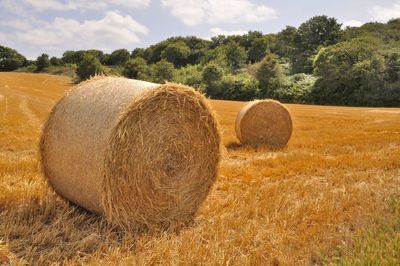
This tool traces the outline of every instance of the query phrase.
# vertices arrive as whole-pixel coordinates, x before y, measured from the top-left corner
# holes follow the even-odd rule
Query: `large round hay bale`
[[[70,92],[55,105],[43,130],[40,147],[43,172],[54,189],[65,198],[91,211],[105,216],[110,220],[124,227],[143,224],[150,226],[168,225],[185,221],[191,218],[204,200],[216,178],[217,170],[220,154],[219,150],[220,140],[215,117],[203,95],[186,86],[174,84],[166,84],[162,85],[123,78],[107,77],[98,77],[82,84]]]
[[[244,106],[237,115],[235,128],[238,139],[244,144],[254,146],[264,146],[275,149],[285,146],[288,142],[292,133],[292,121],[291,116],[287,108],[277,101],[273,100],[256,100],[258,101],[253,101]]]

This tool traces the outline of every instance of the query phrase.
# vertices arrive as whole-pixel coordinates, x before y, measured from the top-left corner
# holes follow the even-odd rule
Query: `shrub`
[[[205,88],[202,75],[203,73],[200,66],[198,65],[189,65],[181,68],[176,71],[176,76],[174,81],[187,85],[191,86],[197,89],[198,90],[203,91],[206,89]]]
[[[277,88],[273,93],[272,98],[277,99],[284,102],[301,103],[305,103],[311,100],[310,94],[314,86],[316,79],[317,78],[312,75],[300,73],[284,79],[280,87]]]
[[[172,81],[174,80],[175,72],[174,65],[164,59],[151,66],[153,70],[151,74],[152,77],[152,81],[159,83],[163,83],[166,81]]]
[[[20,54],[15,50],[7,47],[1,46],[0,47],[0,71],[11,71],[16,70],[16,69],[25,65],[27,61],[25,57]]]
[[[202,72],[202,79],[204,83],[206,86],[206,92],[209,96],[214,97],[215,97],[221,93],[218,90],[217,82],[222,78],[223,74],[223,70],[217,63],[213,62],[211,62],[205,66]]]
[[[85,54],[81,62],[78,66],[76,70],[76,73],[80,80],[85,80],[97,74],[101,74],[105,72],[104,71],[102,64],[101,64],[99,59],[92,54]]]
[[[126,77],[135,79],[139,79],[145,75],[148,71],[148,67],[146,62],[143,58],[137,57],[138,58],[133,58],[128,60],[124,67],[123,71],[123,75]]]
[[[43,54],[39,56],[36,61],[36,70],[37,72],[41,72],[42,71],[50,66],[50,62],[49,57],[47,54]]]
[[[257,69],[255,75],[256,79],[260,82],[260,97],[265,98],[269,97],[272,98],[274,91],[280,87],[282,82],[282,69],[277,58],[274,54],[269,54],[262,60]]]
[[[220,82],[218,83],[219,91],[222,92],[221,98],[231,100],[250,100],[254,99],[258,96],[259,92],[259,82],[255,78],[248,74],[242,74],[238,75],[228,75],[224,76]]]
[[[313,96],[316,102],[335,104],[366,105],[380,105],[385,100],[381,97],[384,93],[385,83],[385,62],[383,57],[378,51],[379,44],[372,39],[354,39],[350,41],[343,42],[321,49],[320,50],[314,62],[314,72],[318,79],[314,90],[313,91]]]

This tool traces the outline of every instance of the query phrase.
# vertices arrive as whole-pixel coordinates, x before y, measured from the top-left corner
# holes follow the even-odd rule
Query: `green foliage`
[[[50,59],[51,67],[44,71],[59,73],[75,72],[76,64],[83,79],[98,72],[161,83],[167,81],[174,81],[189,85],[205,92],[212,98],[247,100],[255,97],[266,98],[274,98],[286,102],[299,102],[303,103],[400,106],[400,19],[394,19],[386,23],[367,23],[360,27],[353,27],[342,30],[336,19],[325,16],[316,16],[301,24],[298,29],[288,26],[277,34],[264,34],[258,31],[250,31],[246,34],[227,36],[221,35],[212,37],[210,41],[193,36],[168,38],[147,48],[136,48],[130,53],[125,49],[120,49],[108,54],[95,50],[66,51],[60,60],[55,57]],[[12,49],[0,46],[0,71],[19,69],[29,72],[33,67],[26,67],[27,60]],[[109,65],[103,69],[101,64]],[[287,76],[294,73],[300,74]]]
[[[292,61],[292,68],[293,73],[297,73],[301,72],[308,73],[312,73],[312,60],[317,50],[321,46],[326,46],[334,44],[340,40],[341,34],[341,24],[339,24],[335,18],[330,18],[326,16],[316,16],[301,24],[297,31],[295,39],[295,49]]]
[[[282,57],[291,58],[292,58],[295,50],[296,43],[297,29],[294,27],[290,26],[286,26],[286,28],[284,29],[276,35],[276,40],[272,49],[271,48],[272,52]]]
[[[225,68],[229,68],[228,65],[226,57],[226,46],[220,46],[214,49],[208,50],[202,58],[200,63],[205,66],[206,65],[211,62],[216,62],[220,67]]]
[[[65,51],[62,56],[61,60],[62,60],[64,64],[75,64],[79,63],[79,60],[78,60],[74,51]]]
[[[87,54],[86,53],[78,66],[76,70],[76,73],[80,80],[85,80],[97,74],[101,74],[104,73],[104,69],[100,61],[97,57],[90,53]]]
[[[53,66],[61,66],[63,63],[61,59],[53,56],[53,57],[50,58],[50,64]]]
[[[386,78],[389,82],[393,83],[396,82],[400,82],[400,53],[394,53],[387,55],[385,59],[386,65]]]
[[[314,64],[315,68],[314,72],[319,78],[316,83],[316,87],[313,92],[313,96],[316,102],[336,104],[365,105],[393,105],[400,102],[400,86],[397,90],[398,94],[394,94],[393,88],[387,74],[384,57],[378,52],[379,43],[371,39],[352,39],[354,40],[339,43],[320,50],[315,60]],[[389,89],[391,95],[386,95]]]
[[[123,71],[123,75],[126,77],[134,79],[142,79],[147,76],[148,71],[148,67],[146,62],[143,58],[139,57],[135,58],[132,58],[128,60],[124,67]]]
[[[281,86],[282,80],[282,69],[279,63],[277,56],[273,54],[269,54],[260,62],[256,71],[255,77],[259,81],[260,85],[260,96],[272,98],[273,92]]]
[[[190,86],[191,86],[201,91],[205,91],[205,87],[203,82],[202,69],[200,65],[188,65],[185,67],[183,67],[177,70],[176,73],[174,81],[180,83]]]
[[[144,58],[145,54],[145,49],[143,48],[137,48],[133,50],[131,54],[132,59],[133,58],[135,58],[139,57]]]
[[[312,90],[313,90],[316,80],[316,78],[312,75],[305,74],[301,72],[300,74],[296,74],[292,76],[284,78],[280,86],[274,90],[271,94],[272,98],[285,102],[298,103],[307,103],[311,101],[310,96]]]
[[[174,80],[175,72],[174,65],[166,60],[164,59],[151,66],[153,67],[152,76],[152,81],[159,83],[163,83],[167,81],[172,81]]]
[[[189,48],[190,49],[190,53],[187,59],[187,64],[199,64],[202,58],[207,52],[209,48],[209,41],[193,36],[188,36],[190,37],[185,37],[184,40],[186,44]]]
[[[223,69],[215,62],[211,62],[205,66],[202,73],[202,79],[204,83],[205,85],[206,83],[206,92],[209,96],[214,97],[215,97],[222,94],[219,90],[220,89],[217,85],[218,81],[223,77]]]
[[[217,87],[219,87],[218,91],[222,93],[221,98],[231,100],[252,100],[258,97],[259,91],[259,83],[255,78],[248,74],[244,74],[234,75],[230,74],[223,76],[222,80],[217,83]]]
[[[90,50],[68,51],[64,52],[62,57],[61,60],[64,65],[67,64],[76,64],[76,65],[80,64],[86,54],[90,54],[97,58],[100,62],[105,63],[107,60],[107,58],[103,51],[92,49]]]
[[[190,48],[182,41],[177,41],[179,42],[170,43],[165,47],[161,54],[161,58],[165,59],[170,62],[174,64],[174,66],[178,68],[182,66],[186,65],[187,60],[189,55],[190,55]]]
[[[0,71],[12,71],[17,69],[25,65],[27,61],[25,57],[18,53],[16,50],[6,47],[0,45]]]
[[[253,40],[247,52],[247,55],[248,59],[251,63],[255,63],[260,61],[265,57],[268,47],[267,43],[265,39],[261,37],[258,38]]]
[[[236,42],[233,42],[226,47],[226,57],[228,65],[232,71],[236,71],[243,67],[244,66],[246,62],[247,56],[245,49],[237,44]]]
[[[388,23],[381,23],[375,22],[367,23],[359,27],[353,27],[345,29],[342,35],[342,41],[347,41],[356,38],[373,38],[382,40],[385,44],[399,47],[400,35],[399,36],[400,24],[400,17],[389,21]]]
[[[45,69],[49,67],[50,65],[49,55],[45,54],[43,54],[38,57],[37,56],[36,63],[36,70],[37,72],[41,72]]]
[[[130,56],[130,54],[128,50],[126,49],[120,49],[113,51],[109,56],[106,63],[108,65],[123,65],[129,60]]]

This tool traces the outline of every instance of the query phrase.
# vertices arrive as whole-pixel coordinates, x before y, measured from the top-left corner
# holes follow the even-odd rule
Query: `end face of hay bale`
[[[244,144],[254,146],[264,146],[270,148],[283,148],[288,142],[292,133],[292,121],[291,116],[287,108],[277,101],[271,100],[260,100],[251,102],[244,106],[237,115],[235,128],[238,139]]]
[[[113,131],[105,163],[105,170],[103,188],[104,197],[103,202],[107,216],[113,221],[123,226],[135,223],[150,225],[159,224],[166,225],[187,220],[193,216],[199,206],[203,202],[216,178],[219,159],[219,151],[220,139],[215,118],[203,96],[192,89],[181,85],[165,84],[148,94],[144,95],[128,108],[117,126]]]

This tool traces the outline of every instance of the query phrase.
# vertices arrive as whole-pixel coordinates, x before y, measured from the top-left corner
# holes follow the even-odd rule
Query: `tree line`
[[[109,54],[99,50],[65,51],[61,58],[50,57],[46,54],[40,55],[36,60],[30,61],[13,49],[0,45],[0,71],[22,70],[40,72],[64,67],[74,70],[79,80],[84,80],[95,74],[106,73],[160,83],[167,81],[178,82],[192,86],[214,99],[249,100],[260,98],[273,98],[284,102],[365,106],[400,106],[400,19],[393,19],[386,23],[367,23],[360,27],[348,27],[343,29],[334,17],[316,16],[304,22],[297,28],[288,26],[276,34],[264,34],[258,31],[250,31],[246,34],[229,36],[220,35],[207,40],[193,36],[169,38],[146,48],[137,48],[132,51],[125,49],[118,49]]]

